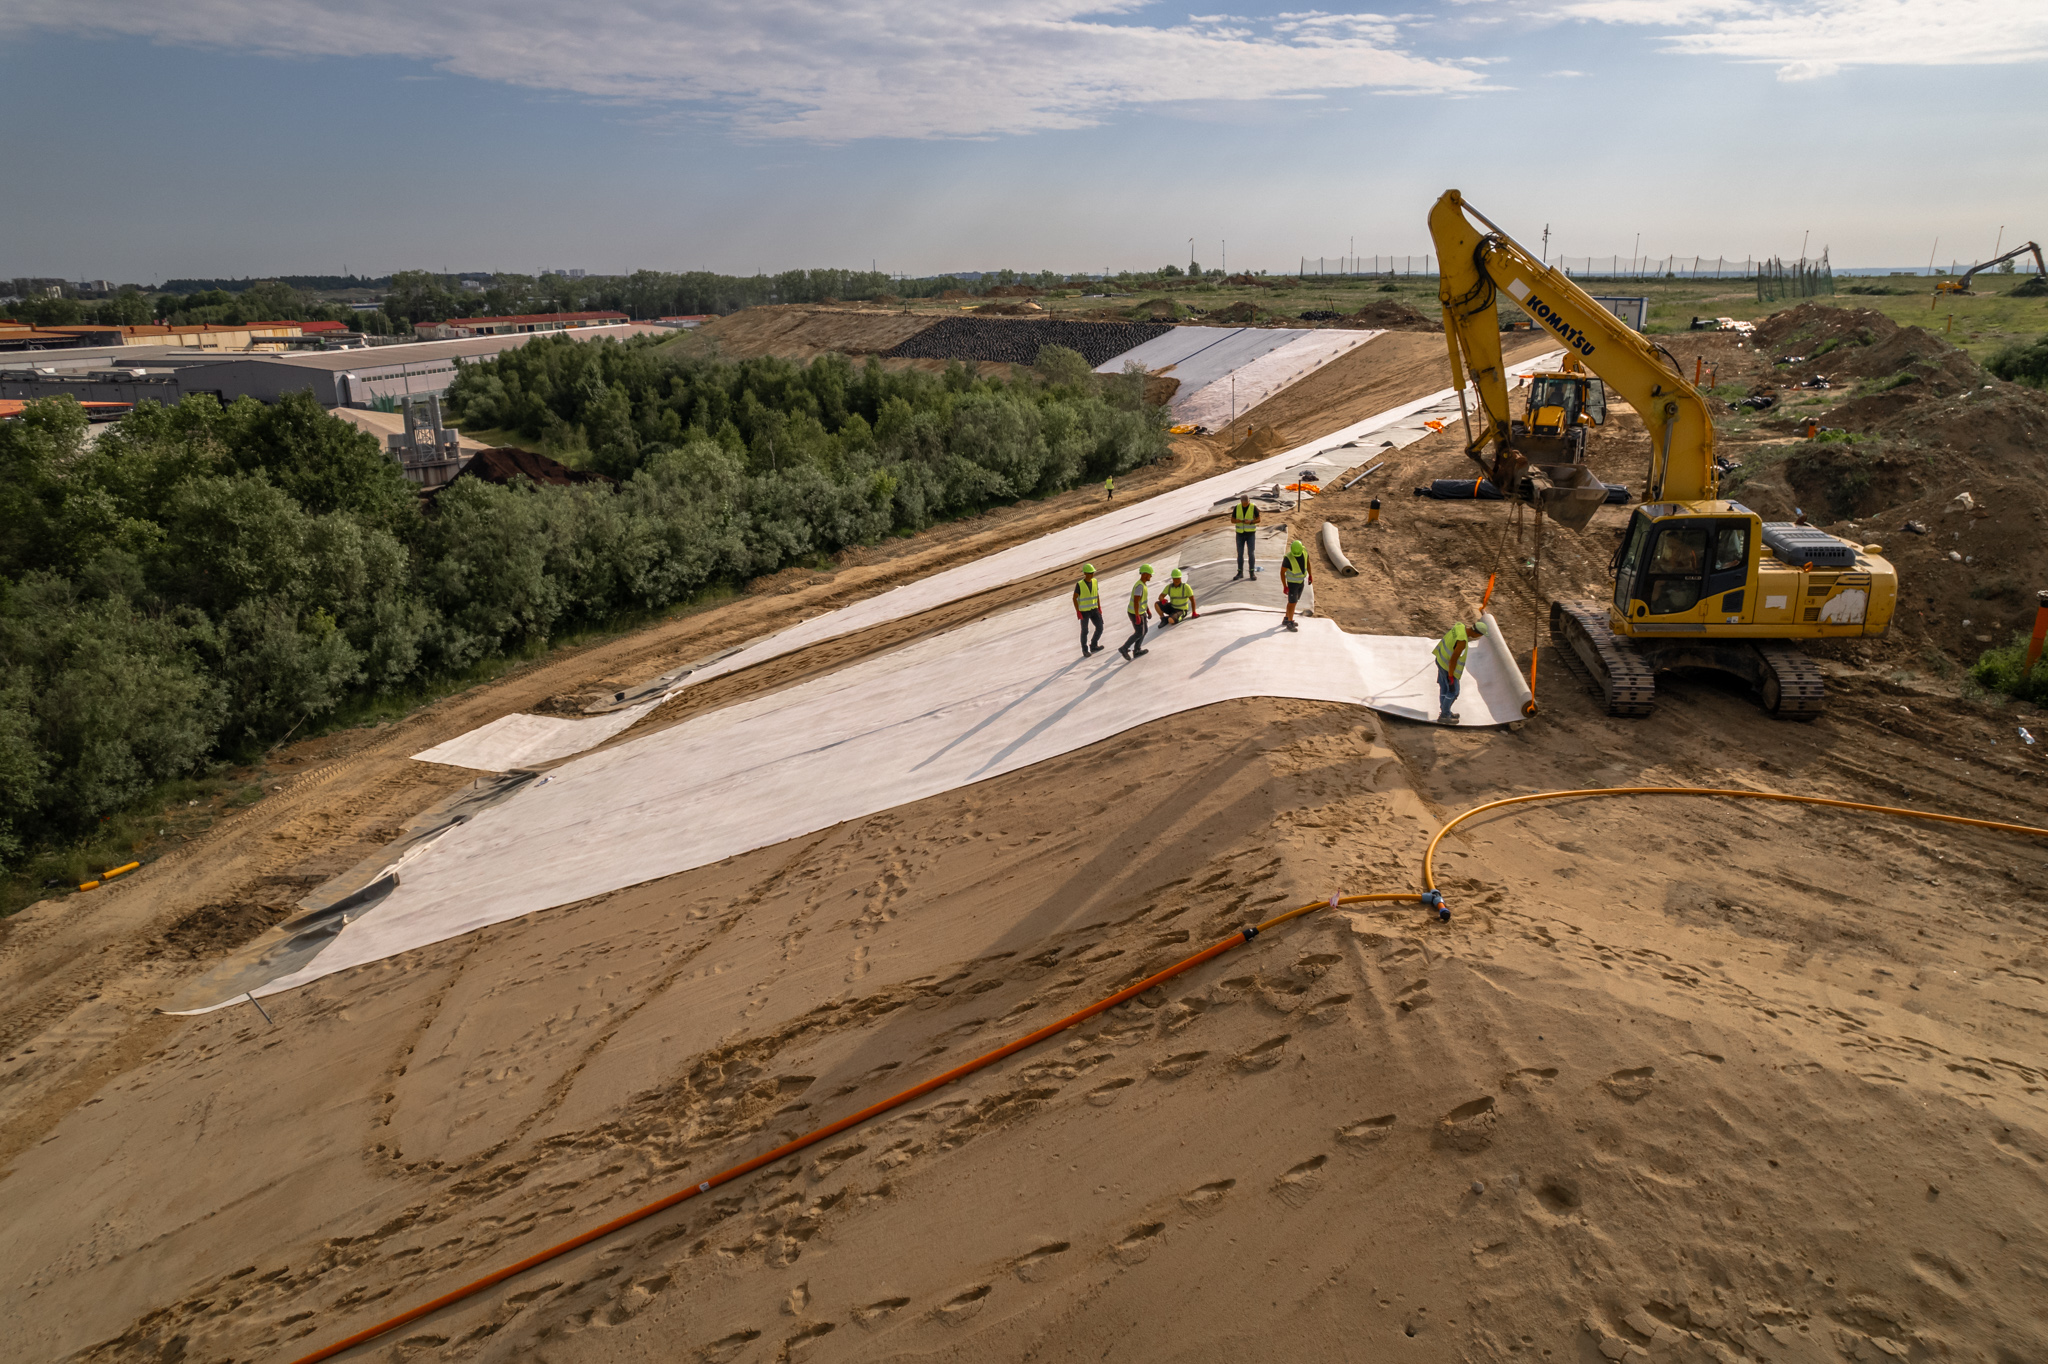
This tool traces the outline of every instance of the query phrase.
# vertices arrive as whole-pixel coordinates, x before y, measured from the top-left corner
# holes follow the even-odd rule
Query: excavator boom
[[[1653,448],[1647,500],[1708,501],[1719,495],[1712,418],[1705,399],[1668,364],[1655,348],[1561,273],[1547,267],[1450,190],[1436,202],[1428,221],[1442,263],[1440,293],[1456,383],[1470,379],[1478,395],[1485,429],[1475,436],[1475,446],[1491,438],[1498,454],[1512,444],[1509,396],[1496,309],[1498,291],[1565,343],[1568,358],[1574,356],[1634,408],[1650,432]],[[1478,217],[1489,231],[1474,226],[1467,214]]]

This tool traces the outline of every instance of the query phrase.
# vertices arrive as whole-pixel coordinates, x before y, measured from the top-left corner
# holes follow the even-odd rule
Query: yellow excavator
[[[1936,284],[1936,296],[1972,295],[1971,282],[1975,275],[2005,262],[2031,253],[2034,259],[2037,278],[2048,278],[2048,260],[2044,260],[2042,249],[2036,242],[2028,241],[2008,252],[1973,266],[1955,281],[1942,280]]]
[[[1740,503],[1720,498],[1711,409],[1669,356],[1538,259],[1450,189],[1432,208],[1428,221],[1441,262],[1440,298],[1454,381],[1462,393],[1469,376],[1479,407],[1467,416],[1468,455],[1487,467],[1496,489],[1516,489],[1525,477],[1542,513],[1574,529],[1584,529],[1607,490],[1584,464],[1583,441],[1568,450],[1518,434],[1511,410],[1496,304],[1502,294],[1563,343],[1572,368],[1588,370],[1641,417],[1652,440],[1643,493],[1613,558],[1614,585],[1609,603],[1552,601],[1550,615],[1552,640],[1594,682],[1612,715],[1647,715],[1653,710],[1658,671],[1694,667],[1732,674],[1754,687],[1765,709],[1779,718],[1810,721],[1825,708],[1821,671],[1794,644],[1799,640],[1881,636],[1889,627],[1896,603],[1897,576],[1876,545],[1859,545],[1799,523],[1768,522]]]

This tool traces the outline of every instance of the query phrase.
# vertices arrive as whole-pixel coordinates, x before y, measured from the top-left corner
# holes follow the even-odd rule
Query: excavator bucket
[[[1575,531],[1583,530],[1609,495],[1606,485],[1584,464],[1544,466],[1542,471],[1549,482],[1537,484],[1537,495],[1543,512],[1559,523]]]

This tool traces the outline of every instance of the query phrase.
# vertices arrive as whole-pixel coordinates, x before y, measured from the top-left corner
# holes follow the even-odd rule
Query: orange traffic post
[[[2037,613],[2021,676],[2023,686],[2030,679],[2034,668],[2043,652],[2044,641],[2048,641],[2048,590],[2037,591]]]

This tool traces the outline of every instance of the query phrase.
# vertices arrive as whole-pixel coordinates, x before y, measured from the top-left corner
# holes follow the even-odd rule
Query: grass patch
[[[2015,632],[2009,644],[1985,651],[1971,667],[1969,673],[1970,679],[1987,692],[2039,703],[2048,703],[2048,666],[2037,663],[2030,676],[2022,674],[2029,637],[2026,633]]]

